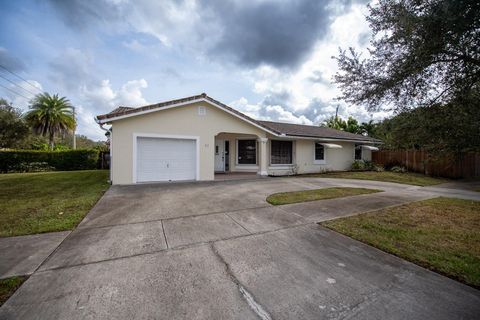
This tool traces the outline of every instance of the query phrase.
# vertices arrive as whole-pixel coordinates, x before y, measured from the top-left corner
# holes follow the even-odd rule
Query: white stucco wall
[[[341,145],[342,149],[333,149],[325,148],[325,163],[318,163],[314,160],[315,144],[315,140],[299,139],[294,142],[294,163],[298,174],[311,173],[316,173],[328,171],[336,171],[349,170],[354,159],[354,149],[355,143],[349,142],[327,141],[330,143]],[[276,175],[287,174],[293,170],[284,166],[275,166],[269,165],[269,174]],[[275,139],[273,136],[271,139]]]

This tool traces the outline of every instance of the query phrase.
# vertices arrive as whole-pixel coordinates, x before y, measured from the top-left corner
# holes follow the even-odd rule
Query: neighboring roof
[[[136,108],[128,107],[120,106],[108,113],[109,114],[118,114],[129,110],[133,110]]]
[[[309,125],[305,125],[285,123],[276,122],[268,121],[258,121],[268,127],[287,136],[303,137],[324,138],[342,139],[351,140],[368,141],[377,142],[381,142],[380,140],[364,136],[330,128],[326,127]]]
[[[109,113],[97,116],[97,122],[104,123],[119,119],[164,109],[175,106],[188,104],[197,101],[207,101],[242,119],[275,135],[280,136],[305,137],[312,138],[322,138],[346,140],[353,140],[375,142],[381,142],[380,140],[360,135],[350,133],[330,128],[317,126],[293,124],[276,122],[255,120],[240,112],[210,97],[204,93],[188,97],[135,108],[125,107],[121,106],[113,110]]]

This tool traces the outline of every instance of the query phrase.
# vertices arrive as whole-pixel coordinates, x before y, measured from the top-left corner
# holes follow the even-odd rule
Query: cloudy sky
[[[356,47],[366,50],[370,39],[370,32],[365,17],[367,10],[365,1],[305,0],[262,0],[254,1],[232,0],[134,0],[52,0],[48,1],[26,0],[9,1],[0,0],[0,64],[20,77],[0,68],[0,95],[26,111],[29,99],[40,90],[67,96],[78,109],[79,133],[94,139],[105,139],[103,134],[94,121],[94,115],[106,113],[119,105],[136,106],[198,94],[203,92],[255,118],[307,124],[318,124],[333,114],[338,105],[341,116],[351,115],[363,121],[383,119],[385,113],[370,114],[363,107],[348,105],[334,99],[340,93],[331,80],[337,69],[336,62],[331,57],[338,54],[338,48]]]

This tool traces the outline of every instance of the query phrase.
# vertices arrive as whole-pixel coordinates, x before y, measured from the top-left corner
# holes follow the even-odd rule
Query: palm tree
[[[43,93],[35,96],[31,102],[30,109],[31,110],[26,113],[25,118],[36,134],[40,134],[48,137],[50,150],[53,150],[54,144],[54,139],[55,135],[64,134],[75,129],[76,124],[73,111],[73,107],[70,102],[66,97],[60,97],[56,94],[52,96],[47,93]]]

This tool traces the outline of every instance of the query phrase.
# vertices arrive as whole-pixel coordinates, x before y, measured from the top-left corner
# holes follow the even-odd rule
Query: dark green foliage
[[[13,151],[0,151],[0,172],[14,172],[18,171],[22,172],[25,167],[32,163],[46,163],[46,165],[62,171],[96,169],[99,157],[99,151],[94,149],[86,149],[82,150],[52,151],[19,150]]]
[[[361,171],[365,170],[365,163],[361,160],[356,160],[352,162],[351,169],[354,171]]]
[[[378,127],[375,133],[375,137],[381,139],[384,143],[383,147],[389,149],[424,149],[433,153],[442,154],[446,153],[453,154],[459,154],[463,152],[476,151],[480,151],[480,112],[477,105],[480,100],[480,95],[476,94],[470,96],[466,96],[456,99],[454,103],[445,105],[435,105],[416,109],[398,114],[390,119],[384,120]]]
[[[371,120],[368,122],[364,122],[360,124],[356,119],[351,116],[349,116],[347,120],[345,120],[338,116],[332,116],[325,121],[320,125],[327,127],[356,134],[360,134],[371,137],[376,137],[377,129],[379,124]]]
[[[369,57],[364,59],[352,48],[347,51],[341,51],[337,59],[340,70],[335,77],[335,81],[340,87],[343,94],[341,98],[350,103],[366,105],[371,111],[393,106],[396,110],[401,110],[437,104],[447,104],[479,88],[480,78],[480,1],[440,0],[419,1],[415,0],[381,0],[369,7],[370,12],[367,18],[373,33]]]
[[[0,148],[15,148],[20,147],[24,140],[28,137],[29,133],[29,128],[22,116],[21,110],[14,107],[4,99],[0,99]]]
[[[380,172],[384,170],[384,168],[380,165],[375,164],[371,161],[363,160],[354,160],[351,166],[351,170],[354,171],[375,171]]]
[[[480,151],[480,1],[440,0],[419,1],[415,0],[381,0],[369,7],[370,13],[367,19],[373,32],[368,57],[362,58],[352,47],[347,51],[343,50],[337,58],[339,70],[334,79],[342,91],[342,99],[350,103],[366,106],[370,111],[383,109],[396,111],[396,116],[383,122],[375,133],[375,137],[383,140],[386,148],[422,148],[438,154],[445,153],[457,155],[465,151]]]
[[[56,169],[53,167],[49,166],[47,162],[32,162],[28,163],[22,162],[17,164],[9,170],[9,171],[26,173],[24,172],[40,172],[53,171]]]
[[[354,118],[350,116],[347,120],[344,120],[340,117],[336,116],[332,116],[323,123],[324,126],[335,129],[353,133],[358,134],[362,133],[360,126],[357,120]]]

